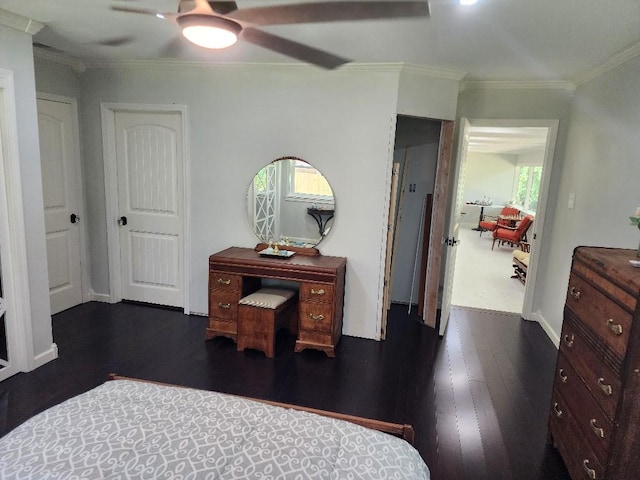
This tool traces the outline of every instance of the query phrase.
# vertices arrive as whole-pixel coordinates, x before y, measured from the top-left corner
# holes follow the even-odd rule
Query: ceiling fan
[[[332,1],[279,5],[239,9],[235,1],[179,0],[178,13],[164,13],[149,9],[120,6],[111,6],[114,11],[152,15],[175,22],[180,29],[183,37],[196,45],[210,49],[217,49],[229,47],[239,39],[324,68],[332,69],[349,62],[346,58],[278,36],[256,28],[260,26],[360,20],[390,18],[422,17],[430,15],[428,1]],[[175,50],[178,39],[168,46],[168,50]]]

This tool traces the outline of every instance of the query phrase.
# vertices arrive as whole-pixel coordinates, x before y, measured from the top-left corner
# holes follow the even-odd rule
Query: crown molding
[[[471,81],[464,81],[464,90],[478,89],[493,90],[495,89],[506,90],[510,89],[515,90],[534,90],[538,89],[543,90],[561,90],[569,92],[575,91],[576,86],[572,81],[554,80],[526,81]]]
[[[0,25],[2,25],[33,35],[40,31],[44,26],[44,25],[27,17],[19,15],[0,9]]]
[[[34,46],[33,48],[34,58],[36,58],[68,66],[72,68],[76,73],[80,74],[86,71],[86,66],[81,60],[68,56],[64,54],[49,50],[45,48]]]
[[[587,70],[574,78],[573,82],[578,86],[580,86],[606,73],[639,56],[640,56],[640,41],[639,41],[620,51],[603,63],[593,67]]]
[[[330,73],[332,70],[325,70],[313,65],[297,63],[218,62],[171,60],[167,59],[157,60],[88,60],[82,63],[89,69],[112,68],[134,68],[138,67],[151,68],[161,68],[183,67],[221,69],[234,69],[296,71],[323,72]],[[465,73],[455,71],[402,63],[348,63],[334,70],[341,73],[350,72],[367,72],[398,73],[405,72],[425,76],[458,81],[464,77]]]

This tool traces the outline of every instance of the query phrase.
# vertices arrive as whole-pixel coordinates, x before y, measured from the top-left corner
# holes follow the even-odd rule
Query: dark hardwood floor
[[[394,305],[390,313],[387,341],[381,342],[343,336],[334,360],[315,350],[293,354],[294,338],[284,331],[279,334],[273,361],[256,351],[237,352],[234,343],[224,338],[204,341],[207,319],[160,308],[129,304],[88,303],[54,316],[53,331],[60,357],[29,374],[19,374],[0,383],[0,435],[7,432],[40,411],[102,383],[110,372],[146,379],[297,404],[394,422],[413,424],[417,435],[415,445],[431,470],[433,480],[480,479],[569,479],[559,454],[547,444],[547,417],[557,351],[538,324],[521,320],[516,316],[469,309],[454,309],[443,340],[406,313],[406,306]]]

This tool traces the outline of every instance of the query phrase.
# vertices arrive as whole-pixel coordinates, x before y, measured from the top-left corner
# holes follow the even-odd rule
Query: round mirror
[[[247,208],[249,221],[260,242],[267,243],[276,242],[281,244],[302,247],[314,247],[328,234],[332,227],[335,209],[335,201],[332,189],[322,174],[307,162],[295,157],[284,157],[276,160],[262,168],[255,176],[247,191]]]

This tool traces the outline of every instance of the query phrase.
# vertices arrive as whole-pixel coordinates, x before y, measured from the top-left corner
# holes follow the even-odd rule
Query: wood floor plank
[[[569,479],[561,459],[555,449],[546,445],[546,425],[556,350],[538,324],[469,309],[455,310],[443,340],[403,306],[395,305],[390,309],[386,342],[343,336],[333,359],[318,351],[293,352],[295,338],[283,332],[277,336],[275,359],[268,359],[258,351],[237,352],[234,342],[223,338],[205,341],[206,318],[148,306],[90,302],[53,316],[53,334],[59,350],[59,358],[30,373],[21,373],[0,383],[0,436],[40,411],[102,383],[111,371],[122,375],[290,403],[394,422],[411,423],[416,431],[416,447],[429,466],[434,480],[493,479]]]

